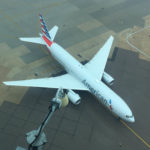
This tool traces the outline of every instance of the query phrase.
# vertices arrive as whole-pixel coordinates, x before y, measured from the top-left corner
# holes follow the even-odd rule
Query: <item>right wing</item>
[[[85,65],[85,69],[86,67],[88,71],[92,74],[95,79],[101,80],[102,76],[103,75],[106,64],[111,48],[114,38],[115,37],[111,36],[109,38],[103,46],[103,47],[99,49],[99,50],[91,60],[86,64]]]
[[[50,88],[60,88],[60,87],[64,89],[82,90],[88,90],[83,84],[76,79],[70,75],[68,74],[64,74],[66,75],[62,75],[57,77],[44,78],[38,79],[25,80],[15,81],[10,81],[2,82],[6,85],[15,86],[22,86],[33,87]]]

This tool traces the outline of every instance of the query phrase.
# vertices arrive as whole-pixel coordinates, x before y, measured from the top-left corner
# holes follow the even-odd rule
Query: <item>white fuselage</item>
[[[56,43],[53,43],[50,48],[47,44],[47,46],[48,48],[53,57],[64,67],[67,72],[73,76],[78,80],[85,86],[89,89],[89,93],[90,92],[98,98],[98,100],[117,116],[125,120],[130,122],[134,122],[134,117],[132,114],[132,112],[128,106],[122,98],[120,97],[113,91],[107,86],[99,79],[95,79],[91,73],[86,69],[86,67],[79,62],[65,50],[60,46]]]

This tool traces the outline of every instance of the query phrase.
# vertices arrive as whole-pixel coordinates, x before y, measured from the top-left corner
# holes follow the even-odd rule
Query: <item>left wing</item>
[[[50,88],[60,88],[60,87],[64,89],[82,90],[88,90],[85,86],[76,79],[70,75],[68,74],[64,74],[66,75],[62,75],[57,77],[46,78],[36,79],[26,80],[14,81],[10,81],[2,82],[6,85],[15,86],[22,86],[33,87]]]
[[[86,64],[85,65],[85,69],[86,67],[88,71],[97,79],[101,80],[102,76],[104,72],[105,67],[109,54],[114,38],[115,37],[111,36],[109,38],[103,46],[90,61]]]

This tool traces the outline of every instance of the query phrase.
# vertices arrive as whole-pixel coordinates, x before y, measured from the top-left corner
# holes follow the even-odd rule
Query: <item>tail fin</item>
[[[43,34],[47,36],[47,37],[51,39],[51,38],[47,29],[43,16],[40,14],[39,15],[40,19],[41,27]]]
[[[54,39],[58,30],[58,26],[55,25],[50,31],[48,31],[42,15],[40,14],[39,13],[40,18],[41,28],[44,36],[46,36],[52,43]],[[34,37],[28,38],[29,37],[24,37],[18,38],[22,41],[29,42],[39,44],[46,45],[45,41],[43,41],[42,37],[41,33],[40,35],[41,37]]]

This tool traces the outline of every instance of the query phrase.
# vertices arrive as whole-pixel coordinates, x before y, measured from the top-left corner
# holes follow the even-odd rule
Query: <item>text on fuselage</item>
[[[107,104],[107,100],[96,90],[89,85],[91,84],[88,84],[86,80],[83,80],[82,82],[94,95],[100,99],[101,99],[104,104]]]

